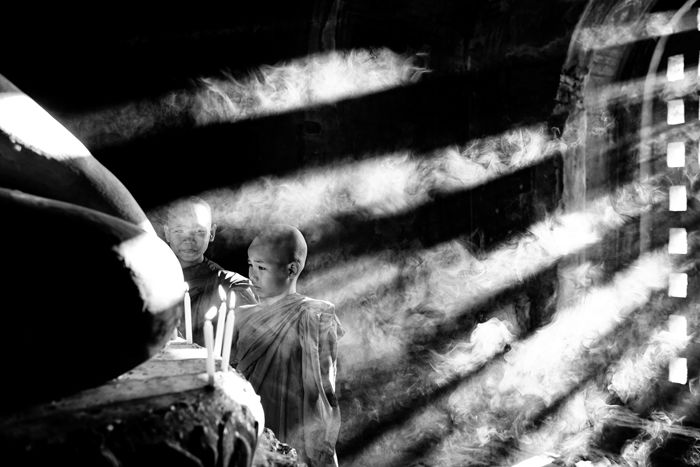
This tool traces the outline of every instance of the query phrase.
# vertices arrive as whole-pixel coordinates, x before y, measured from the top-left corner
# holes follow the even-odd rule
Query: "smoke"
[[[668,11],[664,12],[656,12],[638,16],[636,21],[627,23],[626,18],[620,21],[612,14],[610,24],[599,26],[583,28],[576,39],[582,50],[597,50],[668,35],[690,30],[695,27],[691,21],[682,21],[674,25],[670,21],[676,11]]]
[[[87,146],[92,149],[118,144],[168,128],[188,128],[219,122],[231,122],[295,110],[359,96],[413,83],[429,70],[417,65],[418,57],[398,54],[388,49],[382,48],[373,50],[332,51],[272,65],[261,66],[245,76],[201,77],[190,88],[174,90],[161,96],[112,108],[103,109],[78,117],[66,116],[61,122]]]
[[[407,254],[399,271],[392,269],[393,286],[385,292],[380,287],[376,295],[367,295],[363,309],[340,307],[345,320],[363,328],[356,335],[372,335],[358,361],[352,351],[358,342],[341,343],[343,360],[352,370],[378,364],[393,354],[388,364],[396,369],[406,364],[411,371],[397,370],[393,380],[382,386],[386,394],[369,407],[365,401],[361,410],[373,410],[379,420],[386,418],[392,410],[418,400],[432,400],[429,394],[486,370],[484,375],[452,392],[450,396],[418,407],[402,426],[374,441],[362,455],[349,461],[352,465],[362,465],[383,454],[423,443],[426,436],[441,440],[430,459],[430,465],[479,465],[493,456],[494,445],[500,446],[527,446],[548,446],[570,460],[590,453],[589,442],[597,436],[594,407],[605,407],[604,397],[623,387],[643,386],[639,379],[635,382],[625,375],[646,355],[649,368],[662,368],[678,344],[661,331],[639,341],[640,337],[662,325],[658,308],[639,315],[635,325],[624,328],[627,333],[612,339],[619,324],[648,303],[653,293],[666,288],[671,265],[666,251],[647,254],[613,277],[607,285],[599,285],[606,278],[601,264],[588,263],[561,271],[560,280],[579,290],[574,301],[560,302],[551,322],[532,335],[527,335],[528,298],[516,292],[503,301],[488,302],[500,292],[523,283],[562,258],[602,241],[605,235],[666,201],[666,196],[658,178],[632,184],[588,203],[585,211],[553,215],[488,253],[474,253],[467,244],[455,240]],[[468,338],[440,351],[429,349],[427,363],[405,361],[424,341],[415,337],[435,333],[458,321],[461,314],[485,302],[489,313],[476,321]],[[563,403],[556,416],[535,434],[524,436],[537,413],[555,405],[573,389],[578,396]],[[591,368],[604,369],[620,358],[620,363],[608,372],[609,390],[601,391],[599,382],[576,389]],[[426,421],[443,418],[451,421],[441,428],[425,425]],[[439,350],[450,341],[450,333],[442,335]],[[344,433],[352,439],[358,427],[352,426]],[[412,388],[391,392],[411,380]],[[406,310],[403,316],[396,316],[395,310]],[[383,358],[370,357],[374,350]],[[397,395],[404,402],[392,402]],[[619,343],[608,348],[616,338]]]
[[[193,115],[198,125],[221,121],[230,121],[276,113],[327,103],[380,91],[416,81],[427,70],[416,65],[414,57],[401,56],[387,49],[370,50],[353,50],[346,52],[333,52],[308,56],[290,63],[261,67],[252,75],[240,81],[229,75],[226,79],[207,78],[202,80],[204,87],[197,97]]]
[[[430,201],[439,195],[469,189],[542,161],[565,149],[564,145],[548,136],[546,127],[542,125],[509,131],[504,134],[472,142],[462,147],[452,146],[426,154],[407,152],[386,154],[359,161],[347,161],[277,177],[264,177],[233,188],[214,190],[201,194],[214,208],[214,216],[220,225],[231,230],[223,232],[227,243],[245,243],[263,225],[273,222],[290,223],[302,228],[311,241],[329,235],[342,228],[334,219],[350,213],[358,220],[369,219],[403,213]]]
[[[617,274],[610,284],[593,288],[586,293],[584,301],[576,306],[558,311],[551,322],[529,337],[514,342],[505,325],[492,319],[475,329],[468,344],[451,350],[439,361],[442,368],[451,366],[452,375],[448,383],[443,374],[442,385],[461,380],[456,371],[473,371],[481,358],[482,363],[508,342],[512,349],[489,363],[486,368],[425,408],[418,410],[409,422],[390,432],[368,451],[368,456],[353,465],[359,465],[391,446],[403,445],[404,449],[422,438],[421,431],[413,428],[432,418],[447,417],[454,433],[444,433],[430,457],[429,465],[483,465],[502,449],[507,457],[516,446],[530,456],[528,444],[541,452],[549,449],[572,458],[588,454],[588,442],[595,436],[594,421],[599,410],[605,407],[602,392],[584,381],[612,362],[621,349],[609,345],[627,334],[628,328],[616,331],[621,322],[630,322],[630,316],[650,301],[651,295],[666,288],[671,265],[665,251],[646,254],[629,268]],[[541,413],[563,401],[540,432],[525,436]],[[648,326],[643,320],[635,325],[639,333]],[[636,333],[632,332],[622,344],[631,345]],[[423,375],[423,381],[437,381],[431,374]],[[471,365],[465,365],[465,359],[472,359]],[[659,313],[650,309],[649,314]]]
[[[669,362],[674,357],[689,343],[690,336],[678,336],[671,332],[670,333],[667,322],[665,327],[655,330],[650,340],[641,351],[637,349],[630,349],[610,370],[610,382],[608,389],[619,397],[621,401],[628,405],[642,407],[648,402],[643,399],[650,396],[649,391],[650,387],[665,379]]]
[[[594,110],[604,109],[614,104],[621,104],[626,106],[641,105],[645,92],[645,87],[648,77],[645,77],[607,84],[584,96],[584,104],[587,109]],[[666,71],[659,72],[653,80],[652,92],[669,100],[673,96],[689,95],[696,89],[698,72],[698,67],[684,68],[684,79],[669,83],[666,79]],[[662,128],[666,131],[674,131],[663,124]]]
[[[629,184],[612,193],[588,201],[584,210],[573,212],[554,211],[484,251],[467,234],[428,246],[396,234],[394,242],[375,245],[377,238],[345,238],[350,242],[315,251],[314,246],[348,229],[347,218],[359,223],[411,213],[444,195],[472,189],[574,149],[551,137],[548,127],[536,125],[421,154],[405,151],[361,157],[279,176],[262,177],[237,186],[200,193],[214,208],[214,216],[221,227],[218,239],[225,248],[246,245],[263,224],[282,222],[296,225],[305,233],[311,253],[299,285],[300,292],[333,302],[347,334],[339,341],[339,396],[344,419],[340,442],[347,454],[340,462],[349,465],[406,465],[413,462],[444,466],[512,464],[546,451],[556,452],[566,463],[589,460],[597,465],[616,465],[594,446],[607,421],[614,419],[609,399],[612,394],[628,405],[646,400],[652,382],[685,344],[662,330],[669,310],[657,299],[674,267],[665,251],[652,251],[610,277],[603,264],[593,261],[552,272],[561,261],[592,247],[667,201],[664,179],[655,178]],[[246,77],[204,78],[194,90],[177,92],[157,102],[122,108],[110,133],[91,133],[96,145],[152,131],[159,125],[185,121],[195,125],[252,118],[322,104],[412,83],[424,72],[414,58],[383,50],[335,52],[259,69]],[[643,459],[652,450],[643,439],[626,450],[623,459]],[[559,281],[559,287],[577,292],[565,297],[538,289]],[[129,122],[129,113],[149,114]],[[386,228],[409,229],[405,224]]]

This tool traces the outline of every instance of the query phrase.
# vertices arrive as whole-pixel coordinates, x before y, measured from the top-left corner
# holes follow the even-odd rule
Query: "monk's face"
[[[203,255],[213,237],[211,213],[205,206],[189,204],[180,207],[173,211],[164,229],[165,237],[171,248],[180,261],[183,268],[203,261]]]
[[[257,296],[261,299],[277,296],[288,292],[292,279],[288,267],[288,263],[284,262],[284,255],[272,245],[255,240],[248,249],[249,278],[253,284],[253,288]]]

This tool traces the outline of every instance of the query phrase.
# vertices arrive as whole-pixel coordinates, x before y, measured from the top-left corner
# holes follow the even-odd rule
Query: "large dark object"
[[[2,261],[5,270],[2,291],[4,317],[2,342],[7,351],[4,368],[6,397],[0,403],[0,411],[14,410],[20,404],[53,399],[75,391],[102,383],[132,368],[150,357],[163,346],[174,327],[184,292],[182,272],[174,254],[154,233],[143,211],[121,182],[94,158],[81,142],[30,98],[0,75],[0,197]]]
[[[25,192],[80,205],[113,215],[147,229],[151,228],[146,216],[133,197],[117,178],[89,153],[87,148],[74,136],[35,102],[0,74],[0,186],[18,189]]]
[[[0,230],[0,244],[4,245],[3,262],[6,274],[3,280],[3,306],[4,388],[5,396],[0,403],[0,411],[16,409],[18,403],[48,400],[105,382],[146,360],[161,348],[172,333],[182,302],[182,274],[170,249],[155,236],[128,222],[82,207],[0,188],[0,210],[3,214],[4,228]]]

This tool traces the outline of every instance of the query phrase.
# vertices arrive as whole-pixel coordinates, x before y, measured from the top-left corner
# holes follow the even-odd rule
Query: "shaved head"
[[[268,248],[275,253],[280,263],[290,263],[295,262],[299,264],[299,273],[304,267],[307,255],[307,244],[301,232],[296,228],[290,225],[284,224],[273,224],[264,228],[253,241],[250,246],[251,249],[263,247]]]
[[[204,222],[212,223],[212,210],[210,205],[203,199],[195,196],[191,196],[176,201],[167,209],[166,223],[169,224],[176,222],[184,217],[194,216]]]
[[[197,197],[189,197],[177,201],[169,207],[164,228],[165,239],[179,260],[183,268],[192,266],[202,262],[204,258],[204,254],[209,244],[213,240],[216,227],[212,222],[212,215],[211,208],[207,202]]]
[[[248,252],[249,276],[253,289],[261,304],[270,303],[282,296],[296,292],[296,282],[305,264],[307,253],[307,246],[303,236],[299,230],[292,226],[283,224],[276,224],[265,227],[249,246]]]

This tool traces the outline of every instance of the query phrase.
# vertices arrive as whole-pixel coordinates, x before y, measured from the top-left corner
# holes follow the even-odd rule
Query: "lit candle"
[[[188,344],[193,344],[192,326],[192,322],[191,299],[189,293],[189,286],[185,281],[185,287],[186,287],[184,299],[185,328],[185,337]]]
[[[208,379],[208,384],[213,385],[214,383],[215,364],[214,355],[214,346],[213,327],[212,320],[217,313],[217,309],[214,305],[205,315],[204,332],[205,345],[207,352],[206,368]]]
[[[214,346],[214,352],[216,356],[221,356],[222,347],[224,334],[224,322],[226,318],[226,294],[224,288],[219,284],[219,295],[221,299],[221,303],[219,307],[216,330],[216,334]]]
[[[235,308],[236,300],[234,291],[232,290],[230,294],[229,305],[229,310],[227,314],[225,325],[225,330],[223,344],[222,371],[226,371],[228,370],[231,351],[233,333],[235,318],[234,310]]]

